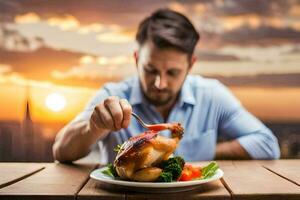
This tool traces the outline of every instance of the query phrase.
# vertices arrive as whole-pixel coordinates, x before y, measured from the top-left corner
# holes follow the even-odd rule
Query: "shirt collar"
[[[183,106],[184,103],[192,105],[195,105],[196,101],[193,92],[189,78],[189,76],[187,76],[186,80],[185,80],[180,92],[178,102],[180,106]],[[143,96],[142,92],[141,87],[138,76],[135,76],[133,79],[133,83],[131,92],[129,100],[129,103],[132,105],[136,105],[145,103],[146,99]]]
[[[179,95],[179,102],[178,102],[180,106],[183,106],[184,103],[192,105],[195,105],[196,101],[193,91],[193,90],[189,76],[187,76],[182,87],[181,91]]]

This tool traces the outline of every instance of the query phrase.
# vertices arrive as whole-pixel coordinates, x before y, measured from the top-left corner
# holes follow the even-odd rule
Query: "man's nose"
[[[154,84],[157,89],[165,89],[167,86],[167,81],[165,77],[161,75],[157,75],[155,80],[155,84]]]

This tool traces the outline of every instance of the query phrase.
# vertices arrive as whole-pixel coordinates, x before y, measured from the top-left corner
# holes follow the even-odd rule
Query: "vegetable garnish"
[[[165,172],[163,171],[160,175],[157,180],[157,182],[172,182],[173,180],[173,176],[171,172]]]
[[[123,144],[118,144],[113,150],[118,153],[121,149],[122,145]]]
[[[183,158],[178,156],[178,157],[169,158],[168,160],[164,161],[160,164],[160,168],[163,170],[159,177],[158,176],[157,182],[169,182],[176,181],[180,176],[182,172],[185,162]]]
[[[185,164],[181,175],[179,179],[179,181],[184,181],[197,180],[211,178],[215,173],[219,167],[218,166],[216,162],[211,162],[206,166],[202,168],[200,167],[193,166],[189,164]]]
[[[212,162],[210,163],[206,166],[202,167],[194,166],[190,164],[186,164],[183,158],[181,157],[172,157],[174,158],[170,158],[167,160],[162,162],[159,166],[162,170],[162,172],[156,181],[159,182],[163,182],[184,181],[188,181],[206,179],[210,178],[215,175],[216,172],[219,167],[217,163],[216,162]],[[106,175],[114,178],[119,177],[116,170],[112,163],[108,164],[107,169],[103,170],[102,173]]]
[[[219,167],[217,163],[215,162],[211,162],[210,164],[202,168],[202,177],[200,178],[205,179],[212,177],[215,173]]]
[[[108,176],[113,177],[113,178],[118,177],[118,175],[114,166],[112,165],[114,164],[109,163],[107,167],[107,169],[103,170],[102,173]]]
[[[196,167],[190,164],[185,164],[185,165],[182,172],[181,177],[180,175],[179,181],[189,181],[195,179],[200,178],[202,173],[201,174],[201,170],[200,167]]]

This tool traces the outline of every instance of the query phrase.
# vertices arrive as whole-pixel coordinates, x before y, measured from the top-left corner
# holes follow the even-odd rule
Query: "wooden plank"
[[[92,200],[93,199],[153,199],[164,199],[164,200],[177,198],[178,199],[221,199],[223,200],[230,199],[230,194],[219,180],[211,183],[201,185],[193,190],[181,192],[165,193],[156,194],[154,193],[145,193],[130,191],[130,188],[121,187],[117,187],[112,185],[104,184],[93,180],[89,180],[88,182],[82,189],[78,194],[77,199],[81,200],[86,199]],[[205,163],[194,163],[202,166]]]
[[[68,165],[56,163],[51,163],[46,165],[45,169],[27,178],[12,185],[6,187],[0,190],[0,199],[74,199],[77,193],[87,181],[90,173],[95,167],[95,165]]]
[[[224,177],[224,181],[231,193],[233,199],[241,199],[245,200],[252,199],[269,200],[286,199],[284,200],[293,199],[300,199],[300,187],[290,182],[271,172],[263,167],[260,162],[252,161],[233,161],[232,164],[219,162],[220,167],[225,173]]]
[[[41,164],[33,163],[0,163],[0,189],[7,186],[19,181],[43,169],[45,167]]]
[[[87,199],[92,200],[96,199],[99,200],[103,199],[108,200],[121,199],[125,199],[125,195],[126,191],[123,191],[122,188],[119,188],[115,186],[107,185],[109,184],[104,184],[92,179],[90,179],[87,183],[80,191],[78,194],[77,199],[80,200],[85,200]]]
[[[264,161],[262,164],[264,167],[290,181],[294,183],[299,186],[300,186],[300,160],[275,160],[273,161]]]

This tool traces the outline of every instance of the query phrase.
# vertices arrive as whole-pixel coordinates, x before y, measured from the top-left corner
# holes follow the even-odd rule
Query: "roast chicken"
[[[114,166],[117,172],[121,179],[128,180],[146,182],[154,181],[158,178],[162,171],[159,165],[162,161],[167,160],[174,151],[183,135],[183,130],[182,126],[178,123],[167,123],[163,124],[153,125],[145,132],[129,139],[129,140],[122,144],[117,154],[116,158],[114,162]],[[159,131],[166,130],[164,129],[169,129],[171,132],[171,138],[166,137],[159,135]]]

